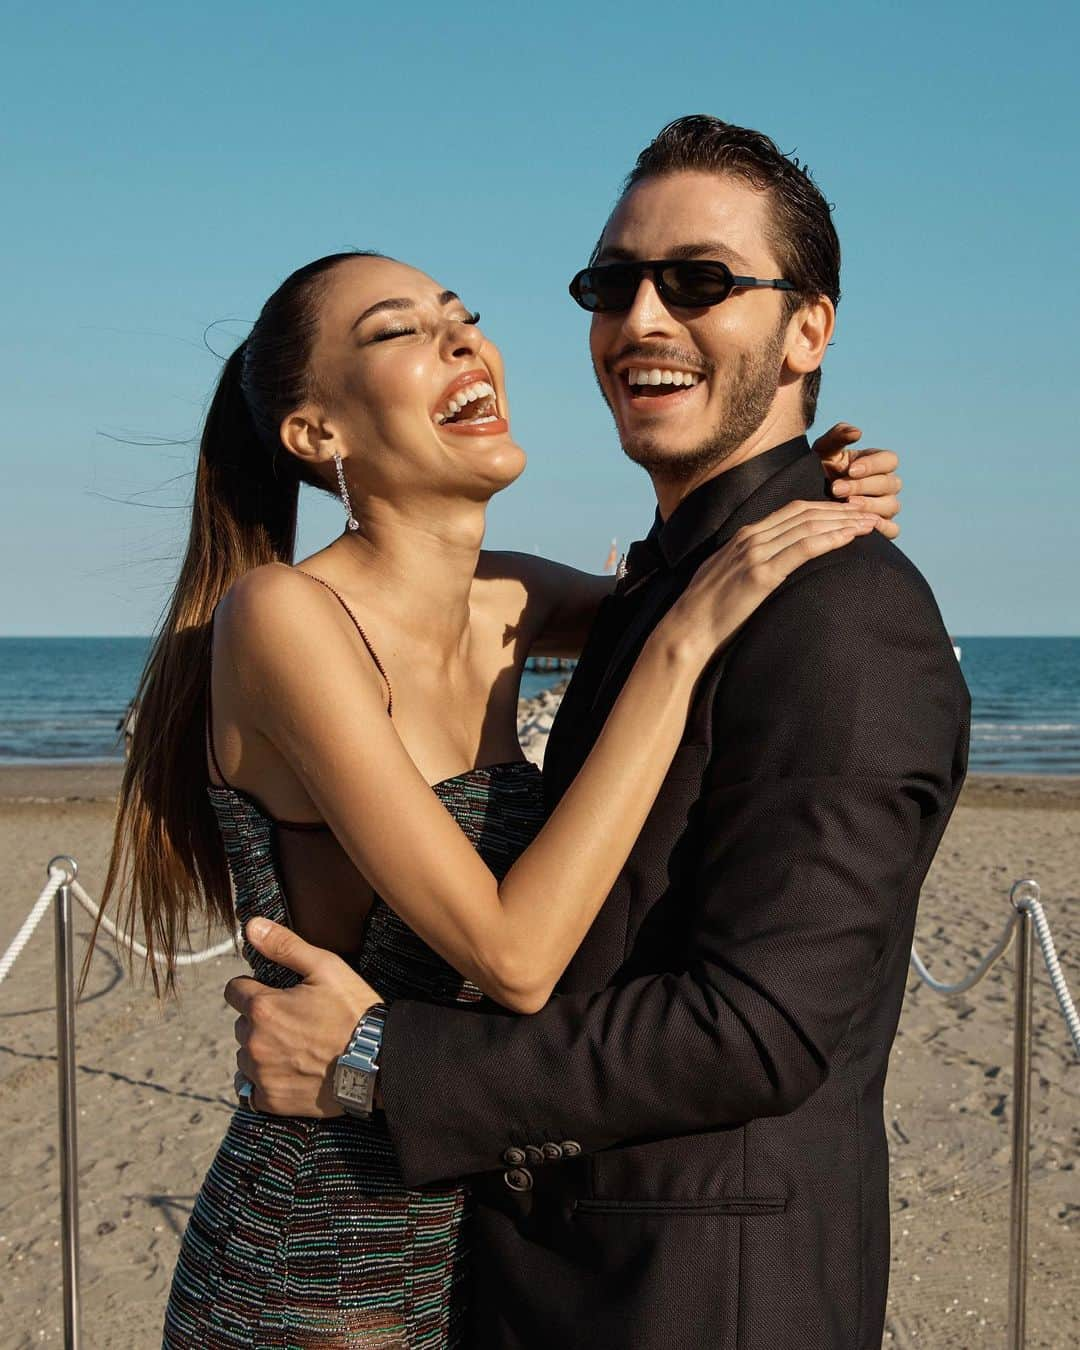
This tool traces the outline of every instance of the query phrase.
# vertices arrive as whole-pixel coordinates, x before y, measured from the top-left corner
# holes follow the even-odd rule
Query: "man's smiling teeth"
[[[697,373],[687,371],[631,368],[627,371],[629,385],[656,385],[694,386],[703,378]]]
[[[434,416],[435,424],[441,424],[453,418],[471,403],[487,398],[494,400],[496,391],[489,383],[479,381],[456,392]],[[480,424],[496,420],[494,402],[490,414],[468,419],[472,423]]]

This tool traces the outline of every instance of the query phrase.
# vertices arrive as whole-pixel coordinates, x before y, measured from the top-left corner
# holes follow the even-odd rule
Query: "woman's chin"
[[[469,480],[486,489],[486,495],[492,495],[513,483],[521,475],[526,465],[526,454],[507,432],[501,436],[470,439],[454,437],[465,444],[453,444],[455,462],[464,469]]]

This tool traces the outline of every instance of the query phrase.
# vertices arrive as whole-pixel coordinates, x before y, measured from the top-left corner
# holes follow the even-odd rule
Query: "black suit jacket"
[[[919,890],[964,779],[969,697],[930,590],[911,563],[877,533],[803,567],[756,614],[700,683],[682,747],[619,880],[547,1007],[530,1018],[398,1002],[389,1012],[380,1075],[389,1125],[407,1183],[473,1175],[474,1346],[505,1350],[774,1350],[778,1347],[880,1350],[889,1263],[888,1159],[882,1108],[883,1082],[903,996]],[[555,724],[544,773],[556,801],[582,763],[647,634],[685,586],[697,563],[743,525],[796,498],[821,498],[824,483],[817,460],[801,438],[720,476],[690,496],[651,538],[663,566],[606,603]]]

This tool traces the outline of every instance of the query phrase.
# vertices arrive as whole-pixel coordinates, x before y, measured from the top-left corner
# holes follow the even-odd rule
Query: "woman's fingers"
[[[858,534],[869,534],[877,523],[875,517],[853,513],[850,518],[841,520],[825,517],[798,521],[766,540],[757,541],[747,558],[753,563],[771,562],[805,543],[809,546],[810,541],[834,539],[842,535],[853,538]],[[831,543],[821,548],[821,552],[827,552],[836,545]],[[818,556],[812,552],[805,556]]]
[[[759,520],[742,527],[734,537],[735,542],[752,540],[761,534],[768,534],[778,527],[799,517],[812,515],[823,516],[830,514],[852,512],[849,503],[825,500],[815,501],[795,500],[789,503]]]
[[[807,533],[780,549],[770,561],[769,568],[778,576],[773,588],[807,561],[845,546],[853,541],[858,535],[868,533],[874,528],[873,524],[864,522],[863,524]]]
[[[747,529],[743,536],[745,543],[750,545],[767,542],[795,526],[814,526],[824,529],[852,522],[862,515],[870,515],[869,511],[857,508],[847,503],[794,503],[796,510],[777,512]]]

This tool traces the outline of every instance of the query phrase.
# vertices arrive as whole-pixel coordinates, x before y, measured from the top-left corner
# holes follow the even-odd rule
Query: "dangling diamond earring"
[[[353,514],[351,504],[343,469],[342,461],[339,453],[335,452],[333,456],[339,484],[340,495],[347,517],[347,528],[351,531],[359,530],[359,524]]]

